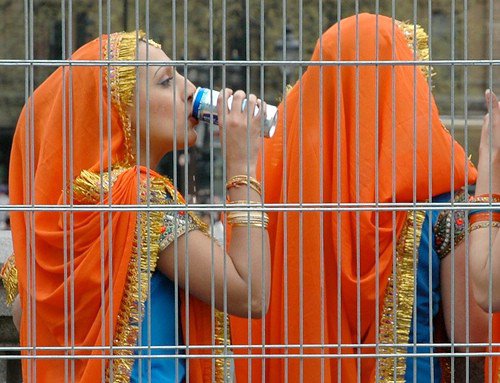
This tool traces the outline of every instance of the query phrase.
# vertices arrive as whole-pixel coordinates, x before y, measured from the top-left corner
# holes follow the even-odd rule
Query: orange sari
[[[250,337],[248,320],[231,318],[232,343],[274,346],[269,348],[239,349],[240,354],[256,354],[250,363],[246,358],[236,362],[238,383],[248,381],[250,364],[252,382],[260,382],[263,375],[268,382],[299,382],[374,381],[377,375],[381,381],[404,380],[405,357],[394,358],[356,357],[356,355],[405,353],[403,349],[383,345],[407,342],[412,318],[414,279],[414,257],[425,212],[421,211],[307,211],[270,212],[269,230],[272,258],[271,304],[265,321],[252,321]],[[310,65],[279,107],[281,119],[274,138],[266,142],[261,156],[265,203],[380,203],[426,201],[432,196],[455,190],[475,180],[476,173],[462,149],[444,128],[422,70],[412,65]],[[312,61],[411,61],[415,59],[412,49],[413,27],[382,16],[362,14],[344,19],[324,33],[313,54]],[[425,59],[425,40],[417,42],[419,59]],[[418,27],[417,37],[426,38],[425,33]]]
[[[69,381],[94,383],[102,381],[129,382],[133,361],[133,351],[122,347],[135,346],[148,293],[149,278],[155,268],[159,246],[158,241],[163,229],[161,211],[145,214],[132,209],[101,213],[90,206],[88,210],[71,213],[66,210],[20,211],[12,213],[11,218],[19,290],[23,312],[20,339],[21,346],[26,347],[22,364],[24,382],[48,383]],[[169,181],[154,172],[135,165],[135,131],[125,110],[133,101],[136,68],[132,66],[76,66],[57,69],[34,93],[21,113],[15,134],[12,151],[9,186],[13,204],[44,206],[83,204],[105,207],[109,205],[132,205],[153,202],[152,195],[177,195]],[[138,36],[143,39],[145,34],[132,32],[104,36],[85,45],[72,56],[72,60],[133,60],[136,56]],[[183,338],[186,345],[220,345],[223,339],[210,331],[214,327],[221,330],[219,313],[213,320],[210,307],[194,299],[189,299],[189,336]],[[188,360],[190,379],[195,382],[223,379],[223,362],[217,358],[215,372],[210,358]],[[181,311],[186,331],[186,310],[184,305]],[[196,350],[185,352],[191,355],[209,352]]]

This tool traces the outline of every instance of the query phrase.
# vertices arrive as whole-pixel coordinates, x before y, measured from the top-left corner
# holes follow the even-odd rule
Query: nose
[[[195,85],[191,82],[192,81],[187,80],[186,88],[185,101],[186,102],[191,104],[193,101],[194,96],[196,89]]]

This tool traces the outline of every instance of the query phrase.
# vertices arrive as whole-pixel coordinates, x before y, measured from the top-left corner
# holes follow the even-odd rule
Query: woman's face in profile
[[[171,59],[160,49],[148,44],[148,61],[159,61],[162,65],[139,66],[137,73],[137,84],[138,94],[134,95],[134,104],[129,110],[132,125],[140,130],[140,138],[141,154],[146,155],[147,130],[149,129],[149,155],[152,164],[160,160],[164,154],[175,149],[182,150],[187,142],[188,147],[195,143],[197,134],[194,128],[198,121],[191,116],[193,97],[196,88],[191,82],[178,73],[173,66],[164,65]],[[139,48],[139,60],[146,60],[146,43],[140,41]]]

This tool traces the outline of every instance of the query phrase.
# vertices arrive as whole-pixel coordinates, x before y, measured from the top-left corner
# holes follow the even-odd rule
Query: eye
[[[160,86],[167,87],[169,86],[173,78],[174,77],[169,77],[165,79],[159,83]]]

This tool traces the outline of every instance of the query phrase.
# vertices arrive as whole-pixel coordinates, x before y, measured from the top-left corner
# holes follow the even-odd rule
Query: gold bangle
[[[234,223],[230,226],[237,227],[246,227],[250,226],[251,227],[255,227],[267,229],[267,224],[262,222],[258,223],[257,222],[253,223],[243,222],[236,222],[238,223]]]
[[[230,225],[234,222],[263,222],[267,223],[269,222],[269,218],[266,214],[262,215],[262,213],[254,214],[242,213],[238,213],[240,214],[228,214],[227,221]]]
[[[227,217],[227,223],[233,226],[248,226],[263,227],[267,227],[269,220],[268,215],[264,212],[254,212],[248,211],[250,212],[230,212]]]
[[[247,185],[252,189],[258,193],[259,195],[263,195],[262,194],[261,184],[254,178],[250,176],[244,175],[238,175],[231,177],[226,183],[226,190],[228,190],[234,187],[238,187],[240,186]]]

